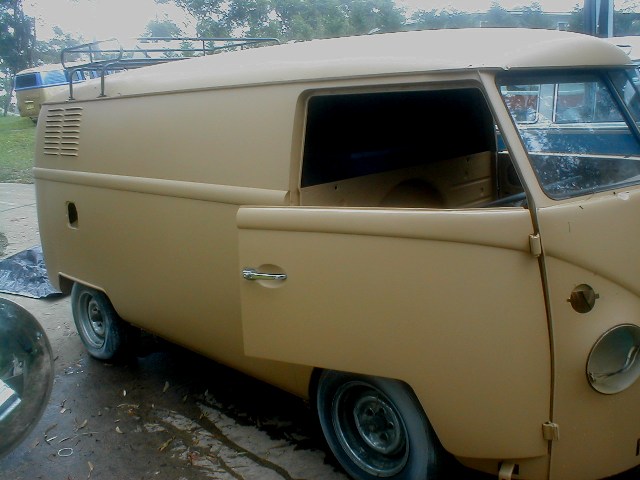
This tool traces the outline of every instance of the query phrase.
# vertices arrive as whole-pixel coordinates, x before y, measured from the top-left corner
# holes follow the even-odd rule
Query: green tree
[[[536,3],[513,12],[508,11],[495,2],[486,13],[472,13],[446,9],[442,10],[418,11],[411,18],[412,27],[419,29],[466,28],[482,26],[487,27],[516,27],[549,29],[554,27],[553,21],[543,11],[540,5]]]
[[[25,15],[22,6],[22,0],[0,0],[0,71],[2,75],[2,83],[0,96],[2,101],[3,115],[7,114],[13,90],[15,74],[21,70],[33,66],[34,62],[35,36],[35,23],[33,19]]]
[[[519,27],[517,18],[501,6],[498,2],[494,1],[484,17],[482,24],[483,27]]]
[[[569,21],[568,30],[574,32],[584,32],[585,28],[584,8],[577,6],[575,6],[571,13],[570,19]]]
[[[58,26],[53,27],[54,37],[47,41],[36,40],[35,45],[34,59],[34,64],[49,64],[60,63],[61,59],[61,51],[66,48],[78,45],[84,42],[81,37],[75,38],[65,32]]]
[[[150,21],[147,25],[143,36],[150,37],[157,37],[172,38],[179,37],[183,35],[181,28],[176,24],[167,18],[161,20],[157,18]]]
[[[480,15],[456,10],[449,10],[445,9],[440,11],[436,10],[424,11],[418,11],[413,14],[411,18],[412,28],[419,29],[469,28],[480,26]]]
[[[614,11],[613,20],[613,28],[614,36],[640,35],[640,15],[634,11],[633,7],[627,7]]]
[[[523,7],[519,22],[519,26],[527,28],[548,29],[553,29],[555,25],[549,16],[545,15],[539,3],[535,2],[530,6]]]
[[[393,0],[156,0],[157,3],[174,3],[192,15],[197,21],[196,29],[200,36],[235,36],[239,35],[276,37],[282,40],[299,40],[315,38],[324,38],[368,33],[372,31],[395,31],[403,28],[405,18],[402,10],[397,7]]]

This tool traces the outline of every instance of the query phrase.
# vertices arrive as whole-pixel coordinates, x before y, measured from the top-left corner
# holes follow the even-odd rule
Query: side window
[[[64,70],[56,70],[42,73],[43,79],[43,84],[48,85],[58,85],[67,83],[67,78]]]
[[[498,155],[495,123],[481,91],[475,87],[449,90],[321,95],[311,97],[308,102],[300,197],[303,205],[396,207],[403,208],[463,208],[492,206],[509,191],[522,192],[507,154]],[[503,183],[515,179],[516,185],[503,189]]]
[[[38,77],[36,73],[25,74],[17,75],[15,81],[15,89],[17,90],[35,87],[38,86]]]

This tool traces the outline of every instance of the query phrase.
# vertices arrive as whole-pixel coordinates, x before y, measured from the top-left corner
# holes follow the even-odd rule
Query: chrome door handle
[[[273,274],[269,273],[259,272],[253,268],[243,268],[242,273],[244,279],[253,281],[258,280],[283,281],[287,279],[287,274]]]

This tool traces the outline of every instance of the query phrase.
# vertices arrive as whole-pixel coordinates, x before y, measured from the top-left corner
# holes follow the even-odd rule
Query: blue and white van
[[[69,72],[59,64],[44,65],[27,69],[19,72],[16,76],[15,81],[15,90],[18,109],[22,117],[29,117],[36,122],[40,111],[41,104],[61,92],[68,91],[69,76]],[[73,73],[73,82],[75,83],[84,80],[83,72],[78,71]]]

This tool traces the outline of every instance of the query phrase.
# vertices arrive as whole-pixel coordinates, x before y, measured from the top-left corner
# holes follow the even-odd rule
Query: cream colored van
[[[35,172],[40,230],[50,279],[72,297],[73,313],[80,336],[93,357],[108,359],[125,353],[141,328],[310,400],[332,452],[353,479],[437,479],[448,457],[503,479],[599,479],[640,465],[640,100],[636,70],[621,49],[598,39],[564,32],[480,29],[386,34],[264,47],[147,67],[76,86],[73,99],[44,104],[38,126]]]

